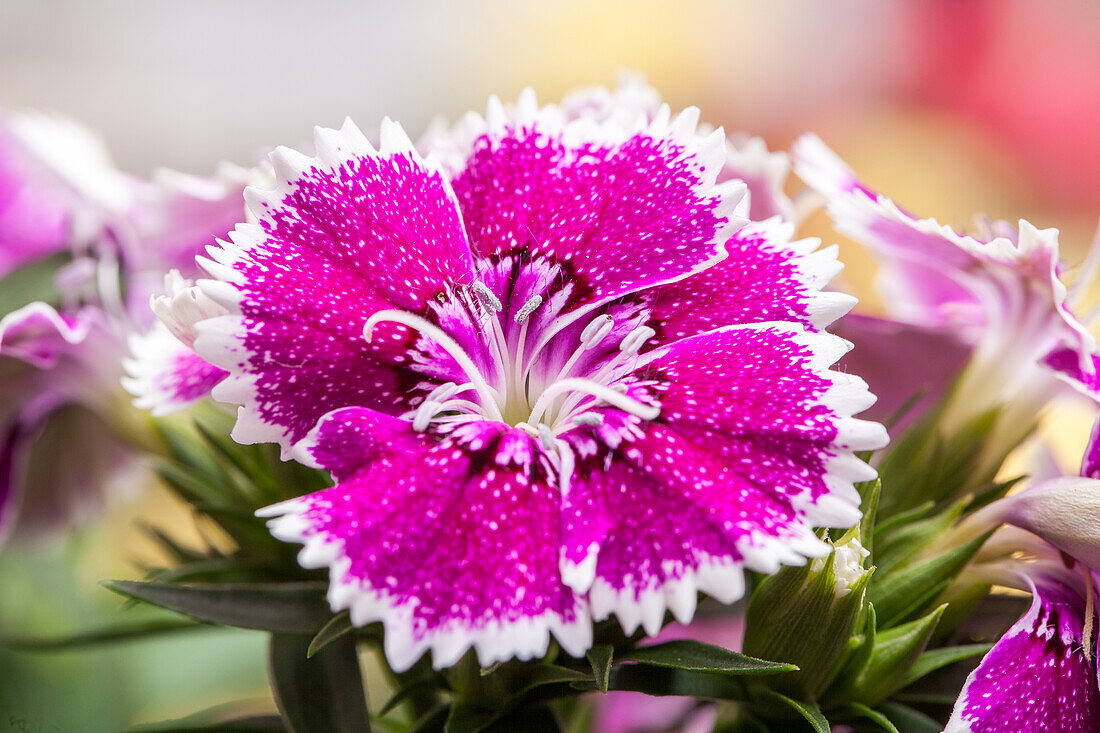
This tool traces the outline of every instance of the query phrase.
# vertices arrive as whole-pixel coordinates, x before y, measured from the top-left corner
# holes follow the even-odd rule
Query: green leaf
[[[354,628],[350,620],[350,612],[343,611],[331,619],[312,639],[307,650],[307,657],[312,657],[322,649],[351,632]]]
[[[941,733],[944,726],[920,711],[903,704],[892,702],[885,702],[879,706],[881,710],[896,727],[900,733]]]
[[[845,706],[845,709],[855,716],[865,718],[873,722],[888,733],[900,733],[893,723],[883,714],[859,703],[850,703]]]
[[[593,682],[592,676],[569,668],[551,664],[540,664],[524,674],[522,687],[517,691],[517,695],[521,695],[526,692],[543,685],[567,682]]]
[[[450,703],[440,703],[424,715],[409,729],[408,733],[442,733],[446,719],[448,719],[451,707]]]
[[[877,510],[882,488],[881,478],[864,484],[861,493],[861,505],[863,509],[863,516],[860,522],[858,536],[863,547],[870,553],[874,554],[874,544]]]
[[[310,640],[307,636],[295,634],[273,634],[270,642],[269,669],[274,696],[282,718],[292,733],[369,733],[370,725],[364,688],[354,638],[348,637],[332,644],[312,658],[306,656]]]
[[[692,640],[679,640],[651,646],[640,647],[616,659],[616,665],[622,662],[635,662],[645,665],[713,674],[734,675],[763,675],[794,671],[798,669],[795,665],[768,661],[742,654],[720,647]]]
[[[944,604],[921,619],[878,633],[874,652],[870,662],[856,684],[856,694],[858,701],[870,705],[875,705],[906,684],[907,679],[914,665],[925,649],[946,606]]]
[[[176,723],[163,723],[131,729],[130,733],[286,733],[286,728],[278,715],[264,715],[243,717],[235,720],[213,723],[206,725],[192,725]]]
[[[760,688],[756,693],[782,705],[797,713],[808,722],[816,733],[831,733],[831,726],[818,705],[814,703],[797,700],[770,689]]]
[[[441,676],[433,674],[433,675],[407,684],[391,696],[389,700],[378,710],[377,717],[383,717],[393,710],[399,705],[415,694],[424,691],[439,689],[446,686],[445,680]]]
[[[243,584],[222,583],[193,584],[123,581],[103,581],[103,585],[116,593],[180,613],[203,622],[276,632],[315,634],[331,619],[331,613],[324,599],[325,584],[321,583]]]
[[[609,680],[608,690],[641,692],[653,696],[682,696],[700,699],[729,700],[744,700],[747,696],[740,676],[688,671],[665,667],[649,667],[641,665],[614,665]],[[592,684],[588,689],[594,690],[596,685]]]
[[[484,730],[502,714],[503,710],[497,710],[466,704],[456,703],[451,708],[443,728],[444,733],[479,733]]]
[[[62,300],[61,294],[56,286],[55,279],[57,272],[72,259],[68,252],[62,252],[29,262],[11,271],[0,282],[0,315],[7,314],[33,302],[40,301],[56,307],[60,305]]]
[[[52,637],[0,637],[0,643],[13,650],[40,652],[66,650],[94,646],[100,644],[146,638],[167,633],[205,628],[210,628],[191,621],[167,619],[169,620],[151,621],[82,632],[66,636]]]
[[[989,536],[989,532],[931,558],[896,571],[883,578],[876,578],[869,591],[870,601],[875,605],[881,626],[890,626],[919,609],[940,593],[939,587],[953,579],[971,559]]]
[[[607,693],[614,652],[614,648],[611,644],[595,645],[586,655],[592,668],[598,690],[603,693]]]
[[[874,560],[880,578],[886,577],[898,566],[917,555],[935,543],[955,522],[962,513],[970,499],[966,497],[927,518],[910,522],[891,531],[881,533]]]
[[[947,647],[926,651],[920,655],[910,669],[904,680],[902,687],[906,686],[934,671],[959,661],[986,654],[993,647],[992,643],[982,643]]]

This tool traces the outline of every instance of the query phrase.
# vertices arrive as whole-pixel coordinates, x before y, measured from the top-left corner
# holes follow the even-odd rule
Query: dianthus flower
[[[0,293],[11,312],[0,312],[0,543],[11,535],[36,538],[90,517],[118,473],[133,466],[134,416],[118,383],[128,336],[149,325],[151,282],[162,281],[169,266],[182,266],[197,275],[193,256],[211,237],[225,232],[241,218],[244,171],[226,166],[215,179],[164,172],[149,182],[116,170],[104,145],[90,131],[67,119],[30,113],[0,116]],[[45,269],[47,277],[30,278],[22,268]]]
[[[239,225],[203,264],[215,279],[198,282],[203,293],[231,312],[197,322],[196,352],[229,375],[214,388],[214,398],[241,405],[233,437],[242,442],[278,442],[287,456],[332,472],[336,487],[263,509],[277,538],[303,543],[301,565],[329,568],[332,609],[349,609],[354,625],[382,621],[388,662],[402,671],[431,649],[435,667],[449,666],[474,647],[482,664],[544,655],[552,634],[567,653],[580,656],[592,643],[592,622],[615,615],[626,631],[657,632],[669,610],[680,622],[691,619],[700,590],[728,603],[743,593],[743,568],[766,572],[828,551],[811,527],[852,525],[860,516],[854,484],[875,474],[851,452],[884,445],[882,426],[850,417],[874,401],[861,379],[827,370],[849,345],[821,329],[850,308],[855,299],[819,290],[839,270],[835,247],[818,251],[817,240],[792,241],[791,227],[777,219],[748,225],[738,212],[746,186],[738,180],[716,183],[727,153],[722,132],[699,133],[695,109],[673,117],[666,106],[624,122],[621,115],[590,116],[538,105],[527,92],[513,108],[491,100],[486,118],[471,114],[424,158],[396,123],[383,121],[377,150],[349,120],[340,130],[317,129],[315,158],[281,148],[272,156],[278,186],[272,191],[246,190],[245,198],[258,223]]]
[[[1023,219],[1015,226],[1003,221],[980,220],[973,234],[961,234],[933,219],[918,217],[860,182],[852,170],[814,135],[804,135],[792,147],[797,175],[826,198],[826,208],[837,229],[867,246],[881,261],[880,288],[890,314],[900,322],[946,336],[972,352],[955,393],[965,395],[940,420],[951,427],[995,407],[1008,405],[1013,415],[1004,422],[1025,425],[1058,393],[1056,377],[1095,400],[1100,398],[1096,341],[1086,326],[1073,314],[1069,302],[1074,294],[1063,282],[1057,229],[1039,229]],[[1096,254],[1077,280],[1080,285],[1088,284]]]
[[[1100,425],[1098,421],[1085,451],[1079,477],[1051,477],[1025,490],[996,501],[968,518],[958,530],[961,538],[1004,524],[1011,525],[1000,529],[983,550],[983,554],[1003,557],[974,568],[973,577],[1031,592],[1033,600],[1026,614],[1003,635],[969,676],[957,701],[945,733],[1009,733],[1015,731],[1090,731],[1100,729],[1100,680],[1097,669],[1098,633],[1095,593],[1100,567]]]

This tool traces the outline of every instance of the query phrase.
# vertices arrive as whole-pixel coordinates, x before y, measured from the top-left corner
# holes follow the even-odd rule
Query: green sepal
[[[865,671],[871,660],[877,639],[877,621],[876,614],[873,604],[867,602],[863,615],[861,631],[858,637],[852,637],[859,640],[845,660],[840,672],[836,675],[827,692],[823,697],[827,699],[844,699],[849,691]]]
[[[743,647],[745,653],[760,657],[788,662],[799,667],[798,671],[776,679],[770,685],[775,690],[799,699],[815,700],[833,680],[850,651],[849,642],[864,605],[864,599],[874,568],[865,570],[842,597],[837,597],[837,583],[833,567],[834,553],[824,559],[821,569],[813,570],[813,562],[801,567],[787,567],[761,581],[750,599],[746,617],[746,629]],[[845,536],[850,540],[858,529]]]
[[[324,600],[325,583],[239,584],[184,584],[128,581],[102,581],[103,586],[121,595],[174,611],[203,622],[282,633],[316,634],[331,618],[331,612]]]
[[[870,706],[874,706],[908,683],[912,669],[925,650],[936,626],[946,606],[941,606],[922,618],[897,627],[878,632],[872,656],[853,687],[852,696],[854,700]]]
[[[347,636],[311,658],[306,655],[310,640],[309,636],[294,634],[272,634],[269,652],[269,669],[272,688],[277,706],[290,733],[370,733],[371,726],[355,640]]]

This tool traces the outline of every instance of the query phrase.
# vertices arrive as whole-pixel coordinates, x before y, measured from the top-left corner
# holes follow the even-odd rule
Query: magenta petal
[[[1042,360],[1042,364],[1054,371],[1056,376],[1079,392],[1100,402],[1100,355],[1094,353],[1089,355],[1086,364],[1092,368],[1088,371],[1083,369],[1079,349],[1074,346],[1061,345],[1055,348],[1045,355]]]
[[[780,562],[799,563],[805,554],[818,555],[825,549],[787,499],[770,488],[758,485],[718,458],[665,426],[654,425],[641,438],[624,445],[606,470],[581,471],[564,500],[562,574],[576,590],[588,590],[594,618],[600,620],[614,613],[628,634],[642,624],[650,635],[660,629],[667,609],[683,624],[692,618],[700,590],[728,604],[743,593],[743,568],[746,563],[757,569],[774,571]]]
[[[493,109],[481,135],[474,140],[454,184],[471,242],[480,256],[498,256],[524,249],[532,258],[545,255],[566,266],[567,282],[573,283],[571,306],[583,301],[587,310],[645,287],[681,279],[722,259],[722,243],[744,220],[733,214],[744,193],[742,183],[714,186],[724,147],[720,133],[704,139],[696,133],[696,114],[686,112],[670,122],[667,106],[651,121],[630,132],[614,121],[565,120],[556,108],[535,109],[533,97],[522,97],[511,120]]]
[[[275,192],[247,191],[251,209],[261,218],[261,226],[240,225],[206,267],[227,282],[200,281],[208,295],[241,314],[200,322],[195,348],[203,358],[231,373],[213,394],[216,398],[246,405],[233,435],[243,442],[280,442],[285,448],[304,437],[322,414],[344,406],[361,405],[397,414],[407,408],[405,392],[421,379],[403,369],[416,336],[405,326],[382,323],[368,342],[363,335],[365,323],[377,311],[396,307],[419,313],[452,283],[472,281],[473,266],[458,211],[446,180],[414,152],[396,124],[383,124],[381,152],[376,152],[350,122],[340,131],[317,131],[318,159],[309,159],[282,148],[273,158],[281,187]]]
[[[1036,589],[1029,612],[1002,637],[968,678],[958,699],[945,733],[1030,733],[1037,731],[1076,733],[1100,729],[1100,690],[1097,685],[1095,656],[1087,658],[1082,648],[1084,599],[1073,590],[1058,584]]]
[[[370,451],[384,454],[333,488],[263,510],[265,516],[282,515],[271,522],[272,533],[282,539],[306,544],[299,558],[304,567],[330,567],[331,573],[329,600],[334,610],[350,609],[353,624],[384,622],[386,658],[396,670],[405,670],[430,648],[436,668],[452,665],[472,646],[484,666],[514,657],[528,659],[546,654],[551,633],[572,655],[581,655],[591,643],[591,625],[582,601],[562,582],[558,568],[560,495],[535,465],[493,460],[492,446],[476,451],[449,438],[438,443],[407,428],[404,436],[390,434],[391,424],[368,438],[370,416],[351,414],[341,430],[318,432],[321,441],[334,440],[334,445],[318,444],[312,450],[314,457],[338,453],[338,446],[355,449],[366,441],[378,443]],[[388,452],[377,440],[386,435],[400,443]],[[531,444],[532,439],[521,432],[516,438]]]
[[[846,294],[820,291],[842,269],[835,246],[818,250],[819,239],[792,240],[793,225],[774,220],[746,225],[725,243],[729,257],[712,267],[685,280],[651,289],[647,294],[652,300],[652,325],[657,331],[654,342],[669,342],[728,325],[781,321],[788,321],[822,329],[850,310],[857,300]]]

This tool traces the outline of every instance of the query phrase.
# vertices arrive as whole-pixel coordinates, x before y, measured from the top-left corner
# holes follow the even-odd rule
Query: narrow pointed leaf
[[[441,733],[446,720],[448,719],[451,707],[450,703],[440,703],[425,714],[409,729],[408,733]]]
[[[880,709],[897,728],[900,733],[941,733],[943,725],[916,709],[903,704],[892,702],[886,702],[879,705]]]
[[[986,654],[994,645],[987,643],[945,647],[927,651],[920,655],[909,671],[903,683],[906,686],[932,672],[956,662]]]
[[[768,661],[745,655],[720,647],[691,640],[678,640],[656,645],[638,648],[616,659],[616,665],[622,662],[635,662],[646,665],[714,674],[737,675],[774,674],[798,670],[795,665]]]
[[[746,693],[740,676],[688,671],[665,667],[650,667],[642,665],[616,665],[611,669],[608,690],[641,692],[653,696],[682,696],[700,699],[729,700],[746,700]],[[581,689],[595,690],[594,682]]]
[[[351,623],[349,612],[343,611],[331,619],[312,639],[307,650],[307,656],[311,657],[321,650],[350,632],[355,628]]]
[[[250,716],[234,720],[202,725],[195,725],[168,723],[131,729],[130,733],[285,733],[287,729],[278,715],[265,715],[263,716]]]
[[[870,705],[875,705],[903,686],[913,666],[924,651],[946,606],[940,606],[935,611],[916,621],[881,632],[877,635],[875,651],[870,662],[857,682],[857,694],[860,702]]]
[[[850,703],[844,707],[852,714],[857,717],[861,717],[869,720],[888,733],[900,733],[894,724],[883,714],[859,703]]]
[[[116,593],[180,613],[200,621],[243,628],[289,633],[316,634],[329,620],[332,614],[324,600],[325,584],[311,583],[256,584],[231,584],[227,583],[187,584],[123,581],[104,581],[103,585]]]
[[[811,725],[815,733],[831,733],[831,726],[818,705],[804,701],[800,701],[777,692],[773,690],[763,689],[759,694],[796,712]]]
[[[391,696],[389,700],[378,710],[377,717],[383,717],[409,698],[413,695],[419,692],[438,689],[444,686],[442,678],[436,675],[430,677],[412,682],[403,687]]]
[[[310,659],[306,655],[310,640],[308,636],[293,634],[272,634],[269,655],[269,669],[273,692],[280,712],[291,733],[369,733],[371,728],[356,646],[353,637],[347,637],[331,645]]]
[[[614,649],[612,645],[608,644],[594,646],[587,654],[587,658],[592,667],[593,673],[595,678],[597,689],[604,694],[608,691],[609,680],[614,653]]]
[[[986,533],[948,551],[875,580],[871,585],[869,596],[876,609],[881,625],[887,627],[920,607],[914,602],[930,596],[929,590],[949,581],[966,565],[991,533]]]
[[[211,628],[188,620],[167,619],[86,631],[70,635],[53,637],[0,637],[0,643],[13,650],[39,652],[64,650],[94,646],[100,644],[146,638],[167,633],[205,628]]]
[[[593,680],[592,676],[578,671],[552,664],[544,664],[536,667],[525,674],[524,679],[524,686],[520,689],[518,695],[540,686],[564,682],[589,683]]]

